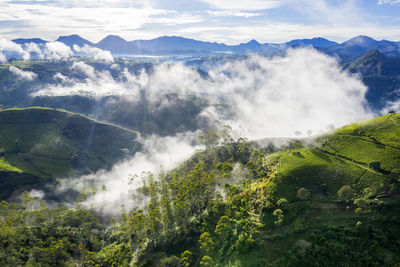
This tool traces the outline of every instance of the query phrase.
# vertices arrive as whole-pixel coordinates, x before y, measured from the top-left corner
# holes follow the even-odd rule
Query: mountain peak
[[[260,43],[254,39],[250,40],[247,44],[252,45],[260,45]]]
[[[291,46],[307,46],[320,47],[320,48],[324,47],[328,47],[338,45],[338,43],[331,41],[321,37],[315,37],[311,39],[296,39],[286,43],[286,45]]]
[[[355,45],[363,47],[368,46],[370,46],[376,44],[378,41],[368,36],[363,35],[359,35],[341,44],[344,45],[351,46]]]
[[[108,40],[117,41],[122,41],[126,42],[126,40],[121,37],[117,35],[109,35],[107,36],[102,40],[100,42]]]
[[[83,38],[76,34],[72,34],[74,35],[62,36],[61,36],[55,41],[60,42],[61,42],[68,46],[72,47],[73,45],[84,46],[85,44],[88,45],[93,46],[93,43]]]

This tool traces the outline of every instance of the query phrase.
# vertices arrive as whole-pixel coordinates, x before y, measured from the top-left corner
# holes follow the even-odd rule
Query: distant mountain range
[[[123,55],[162,55],[200,53],[234,53],[269,52],[277,52],[288,48],[303,47],[312,47],[330,55],[334,55],[338,56],[344,60],[351,60],[359,57],[371,49],[375,49],[388,56],[393,57],[400,57],[400,42],[395,42],[384,40],[379,41],[367,36],[358,36],[340,44],[320,37],[311,39],[298,39],[279,44],[269,43],[260,43],[254,40],[236,45],[228,45],[223,43],[211,42],[207,42],[176,36],[164,36],[149,40],[140,40],[128,41],[116,35],[110,35],[106,37],[98,43],[93,43],[77,35],[71,35],[69,36],[61,36],[56,40],[72,47],[76,45],[80,46],[87,45],[110,51],[114,56]],[[49,41],[47,41],[37,38],[30,39],[15,39],[14,42],[20,44],[34,43],[42,45]]]

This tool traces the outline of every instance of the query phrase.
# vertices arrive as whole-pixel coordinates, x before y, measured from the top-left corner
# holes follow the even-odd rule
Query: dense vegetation
[[[171,172],[157,174],[143,173],[146,183],[131,193],[133,198],[147,200],[145,209],[127,210],[121,206],[121,219],[112,219],[110,224],[101,221],[92,210],[85,208],[78,200],[76,209],[50,209],[43,203],[25,193],[20,204],[2,203],[0,210],[0,261],[1,265],[56,266],[266,266],[394,266],[400,263],[400,232],[399,227],[400,215],[400,114],[393,114],[351,125],[313,140],[304,139],[292,140],[283,147],[274,146],[272,142],[266,147],[242,138],[232,139],[228,127],[221,131],[210,131],[198,139],[206,145],[206,149],[197,153],[193,157]]]

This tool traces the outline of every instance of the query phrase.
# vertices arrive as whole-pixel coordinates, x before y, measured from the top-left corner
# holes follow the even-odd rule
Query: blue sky
[[[78,34],[94,42],[98,42],[108,34],[116,34],[128,40],[141,39],[149,39],[164,35],[176,35],[208,41],[214,41],[235,44],[255,39],[261,42],[283,42],[299,38],[323,37],[340,42],[358,35],[368,35],[377,39],[400,41],[400,0],[239,0],[99,0],[0,0],[0,37],[11,39],[20,37],[24,38],[39,37],[51,41],[61,35]]]

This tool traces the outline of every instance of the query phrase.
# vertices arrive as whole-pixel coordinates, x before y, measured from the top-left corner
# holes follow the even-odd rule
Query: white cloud
[[[20,58],[24,60],[29,60],[30,56],[28,52],[27,52],[19,45],[13,42],[6,39],[0,38],[0,51],[4,56],[9,57],[15,57]]]
[[[54,75],[53,78],[54,80],[59,81],[62,83],[68,82],[69,80],[69,78],[60,73],[58,73]]]
[[[151,172],[155,174],[155,179],[157,179],[157,175],[161,168],[165,171],[171,170],[184,160],[188,159],[195,151],[198,147],[191,144],[195,139],[198,134],[190,133],[180,134],[174,137],[162,137],[152,136],[140,141],[144,144],[141,151],[136,153],[134,157],[113,167],[111,171],[102,171],[75,179],[61,179],[61,187],[57,189],[61,191],[72,188],[81,192],[86,188],[95,186],[97,188],[101,189],[104,184],[105,189],[90,197],[85,201],[85,205],[94,207],[106,215],[115,216],[119,216],[121,205],[124,204],[128,210],[134,207],[145,208],[146,202],[142,199],[134,199],[135,190],[143,185],[144,181],[143,172]],[[137,176],[129,184],[129,177]]]
[[[40,47],[35,43],[31,43],[33,42],[29,43],[25,45],[24,46],[25,51],[29,53],[29,54],[34,53],[37,55],[35,56],[42,59],[43,57],[43,53]]]
[[[87,56],[89,56],[96,60],[101,60],[109,63],[114,62],[114,59],[112,55],[109,51],[104,50],[94,47],[89,46],[85,44],[83,47],[79,47],[78,45],[74,45],[73,48],[76,52],[81,53],[82,53]]]
[[[383,114],[387,114],[390,111],[400,112],[400,99],[399,99],[395,101],[391,101],[387,103],[386,107],[381,110],[382,115]],[[400,92],[398,92],[399,98],[400,96]]]
[[[35,73],[28,71],[24,71],[14,66],[10,66],[9,69],[9,71],[16,75],[19,79],[21,79],[25,80],[30,81],[34,80],[37,76]]]
[[[379,0],[378,3],[379,5],[386,4],[400,4],[400,0]]]
[[[72,56],[73,55],[73,51],[67,46],[63,43],[59,42],[47,42],[45,46],[44,54],[45,58],[50,59],[60,60],[61,59],[66,59]]]
[[[0,33],[6,34],[12,38],[16,38],[25,37],[30,38],[33,32],[38,36],[47,39],[52,38],[56,39],[60,35],[79,34],[93,41],[97,41],[109,34],[115,34],[130,38],[135,35],[134,31],[140,29],[145,25],[151,23],[156,23],[161,20],[169,20],[171,24],[187,24],[190,17],[186,14],[182,14],[172,11],[163,10],[154,8],[149,5],[141,5],[137,8],[135,4],[129,4],[119,7],[110,1],[108,6],[99,4],[91,5],[98,1],[90,1],[79,4],[80,1],[74,1],[77,3],[69,5],[67,0],[64,4],[58,2],[51,4],[47,1],[40,3],[32,4],[32,0],[25,3],[15,4],[10,2],[2,3],[0,14],[0,21],[8,21],[7,27],[0,28]],[[154,36],[154,33],[147,33],[147,36]],[[11,28],[14,34],[9,34]],[[119,1],[122,5],[125,1]],[[137,1],[129,1],[133,3]]]
[[[275,8],[283,4],[286,1],[280,0],[249,0],[245,1],[241,0],[201,0],[201,1],[206,3],[215,8],[223,10],[259,10],[270,9]]]
[[[216,17],[230,17],[228,16],[241,17],[247,18],[259,16],[263,13],[254,12],[250,12],[234,11],[225,10],[223,11],[218,10],[218,11],[213,10],[209,10],[206,13]]]
[[[95,71],[93,67],[81,61],[77,62],[74,62],[71,67],[71,71],[72,70],[83,73],[84,74],[88,77],[92,79],[94,79],[96,78]]]
[[[7,59],[0,51],[0,63],[7,63]]]
[[[97,71],[83,62],[75,62],[73,66],[74,70],[85,74],[88,78],[83,81],[76,81],[67,86],[48,86],[34,93],[34,96],[41,95],[82,95],[96,97],[114,95],[126,97],[138,101],[138,95],[141,91],[146,93],[148,99],[161,100],[164,94],[177,93],[184,97],[188,95],[197,95],[212,102],[224,101],[230,103],[235,109],[235,116],[228,120],[222,118],[220,113],[211,108],[205,111],[202,115],[214,121],[219,121],[219,125],[230,124],[239,129],[244,129],[243,134],[250,138],[258,138],[276,136],[290,136],[297,130],[318,132],[325,129],[328,124],[339,126],[361,119],[370,114],[364,109],[364,95],[367,89],[358,78],[343,72],[335,59],[313,50],[303,49],[289,51],[286,57],[270,59],[262,57],[252,57],[246,60],[234,60],[222,65],[210,66],[209,79],[205,79],[194,69],[187,67],[182,64],[169,64],[165,63],[157,65],[152,73],[143,72],[138,75],[134,75],[125,70],[115,80],[108,71]]]
[[[131,97],[135,97],[139,92],[139,88],[141,88],[142,84],[146,79],[144,78],[145,74],[137,76],[131,74],[125,69],[122,74],[124,82],[116,81],[108,71],[97,71],[91,66],[81,61],[72,63],[71,70],[85,75],[87,77],[84,81],[80,81],[72,79],[67,80],[68,84],[66,85],[62,84],[50,85],[32,94],[32,96],[38,96],[49,95],[53,96],[74,95],[80,95],[97,98],[114,95],[116,96],[123,95]]]

